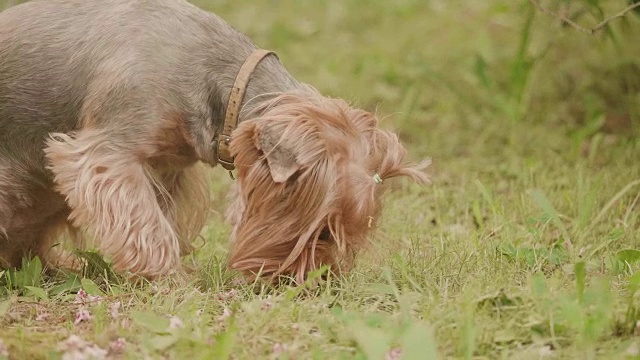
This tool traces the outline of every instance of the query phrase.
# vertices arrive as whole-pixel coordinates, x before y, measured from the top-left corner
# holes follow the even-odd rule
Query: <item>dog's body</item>
[[[236,31],[218,17],[180,0],[37,0],[0,12],[0,267],[18,266],[22,256],[35,255],[51,260],[50,249],[60,230],[87,227],[101,251],[112,258],[114,267],[152,278],[180,268],[180,257],[191,250],[190,243],[201,229],[208,211],[208,188],[198,161],[214,166],[217,162],[215,140],[220,133],[230,91],[241,65],[257,47],[245,36]],[[392,134],[377,129],[377,121],[370,114],[349,108],[343,101],[323,98],[310,87],[296,81],[273,55],[259,62],[249,81],[232,146],[238,169],[238,189],[228,216],[234,227],[233,267],[248,272],[262,268],[265,273],[289,273],[298,277],[322,263],[335,263],[361,245],[362,223],[344,224],[344,218],[356,211],[365,223],[379,205],[378,189],[338,170],[346,167],[360,177],[408,175],[425,181],[423,173],[403,166],[404,151]],[[329,231],[333,245],[317,244],[322,229]],[[350,186],[359,186],[358,195],[346,195],[347,178]],[[317,161],[333,174],[318,174]],[[319,176],[328,188],[318,188]]]

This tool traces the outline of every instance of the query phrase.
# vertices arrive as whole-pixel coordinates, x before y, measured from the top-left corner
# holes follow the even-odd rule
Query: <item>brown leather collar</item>
[[[266,56],[271,55],[277,56],[274,52],[266,50],[257,49],[247,58],[237,74],[234,85],[231,91],[227,105],[223,129],[217,140],[217,159],[221,166],[228,170],[235,170],[234,159],[230,151],[231,136],[233,131],[237,128],[238,122],[238,117],[245,93],[250,77],[258,65]]]

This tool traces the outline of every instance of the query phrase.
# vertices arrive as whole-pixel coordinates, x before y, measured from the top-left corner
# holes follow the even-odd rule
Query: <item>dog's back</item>
[[[0,12],[0,149],[19,157],[27,156],[33,161],[41,157],[40,152],[34,154],[33,142],[42,143],[49,132],[68,132],[91,121],[117,121],[117,113],[128,107],[156,107],[151,102],[159,98],[164,102],[173,101],[181,108],[195,108],[202,99],[186,98],[186,94],[200,93],[209,97],[206,81],[211,76],[213,57],[237,54],[238,59],[216,59],[218,66],[232,62],[239,62],[253,47],[248,39],[234,30],[215,15],[201,10],[185,1],[166,0],[36,0]],[[204,109],[193,109],[203,116],[212,116]],[[232,45],[235,51],[224,51]]]

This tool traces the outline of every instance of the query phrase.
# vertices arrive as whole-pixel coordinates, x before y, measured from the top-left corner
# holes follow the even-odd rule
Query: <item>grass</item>
[[[201,249],[192,257],[197,271],[185,278],[137,286],[101,275],[107,268],[96,259],[91,275],[43,277],[37,259],[28,263],[17,273],[4,273],[4,295],[0,295],[0,339],[11,359],[59,359],[64,355],[64,341],[74,334],[120,358],[208,359],[212,358],[367,359],[434,359],[640,358],[640,166],[639,119],[640,112],[638,20],[632,13],[593,37],[561,26],[552,18],[534,11],[527,1],[494,0],[490,2],[401,0],[370,2],[360,0],[303,2],[262,0],[243,3],[199,0],[195,3],[217,12],[261,46],[275,50],[293,74],[327,94],[351,99],[384,117],[383,126],[400,132],[413,160],[433,157],[432,185],[424,187],[401,182],[387,200],[380,239],[360,259],[356,268],[342,278],[330,278],[316,287],[269,287],[259,283],[243,285],[224,266],[228,228],[222,218],[225,192],[231,181],[223,170],[213,170],[214,207]],[[588,27],[625,6],[625,1],[609,1],[599,12],[588,2],[574,1],[573,10],[587,9],[576,21]],[[75,324],[79,309],[87,309],[92,318]]]

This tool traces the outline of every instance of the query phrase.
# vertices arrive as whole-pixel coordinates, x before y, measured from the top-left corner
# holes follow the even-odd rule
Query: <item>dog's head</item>
[[[381,210],[381,202],[387,179],[400,176],[408,176],[419,182],[426,182],[427,178],[420,168],[404,165],[405,151],[395,134],[378,128],[378,120],[366,111],[351,108],[343,100],[326,98],[311,92],[283,94],[261,104],[234,132],[231,147],[237,170],[237,185],[227,217],[233,226],[231,252],[229,262],[230,267],[252,277],[256,275],[292,275],[299,284],[304,280],[307,273],[324,265],[331,265],[332,271],[348,269],[352,265],[356,252],[365,245],[375,226]]]

